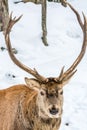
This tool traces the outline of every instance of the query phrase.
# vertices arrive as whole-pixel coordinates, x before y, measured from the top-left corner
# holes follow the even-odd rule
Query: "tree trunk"
[[[15,3],[16,4],[21,2],[25,3],[28,2],[32,2],[36,4],[41,4],[42,10],[42,40],[45,46],[48,46],[47,39],[47,29],[46,25],[47,13],[47,0],[19,0],[13,3]],[[66,1],[68,0],[48,0],[48,1],[52,2],[51,1],[60,3],[64,6],[66,7],[67,5]]]
[[[9,16],[8,4],[8,0],[0,0],[0,31],[6,32],[5,31],[8,24]]]
[[[47,37],[47,32],[46,21],[47,15],[46,17],[47,13],[47,5],[46,0],[43,0],[41,7],[42,5],[42,34],[43,32],[42,36],[42,40],[45,46],[48,46],[47,39],[46,35]]]

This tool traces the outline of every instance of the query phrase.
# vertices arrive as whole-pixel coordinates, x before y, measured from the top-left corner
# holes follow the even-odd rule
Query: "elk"
[[[46,16],[47,12],[47,1],[45,0],[21,0],[23,1],[19,1],[13,2],[16,4],[21,2],[25,3],[28,2],[32,2],[36,4],[41,4],[42,10],[42,40],[45,46],[48,46],[47,39],[47,29],[46,24],[47,14]],[[65,8],[67,4],[66,5],[66,0],[57,0],[59,1],[54,0],[54,2],[60,2]]]
[[[75,73],[77,70],[76,68],[82,59],[86,51],[87,39],[87,20],[84,14],[83,13],[84,22],[85,23],[83,23],[79,14],[73,7],[73,6],[68,3],[67,4],[72,10],[76,15],[78,20],[79,25],[80,25],[83,32],[83,42],[82,47],[80,53],[75,60],[71,66],[65,71],[64,72],[64,67],[62,68],[60,73],[58,77],[50,77],[46,78],[38,73],[36,69],[32,69],[21,63],[15,56],[15,55],[12,50],[10,38],[10,33],[13,26],[21,17],[17,18],[16,17],[12,19],[12,13],[10,16],[8,27],[7,27],[5,35],[5,40],[8,50],[10,56],[12,60],[16,65],[22,69],[35,77],[36,78],[25,78],[26,85],[24,84],[19,84],[0,91],[0,130],[59,130],[59,129],[61,122],[62,115],[63,109],[63,88],[68,82]]]

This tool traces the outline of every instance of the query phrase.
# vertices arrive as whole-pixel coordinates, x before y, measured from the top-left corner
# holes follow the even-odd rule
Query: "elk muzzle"
[[[53,104],[52,108],[49,109],[50,114],[54,115],[58,114],[59,110],[60,109],[56,108]]]

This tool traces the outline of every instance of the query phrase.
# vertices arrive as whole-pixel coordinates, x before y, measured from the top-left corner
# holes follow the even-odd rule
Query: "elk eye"
[[[43,96],[46,94],[44,93],[46,92],[42,91],[39,93]]]
[[[61,96],[63,93],[63,91],[61,91],[60,94]]]

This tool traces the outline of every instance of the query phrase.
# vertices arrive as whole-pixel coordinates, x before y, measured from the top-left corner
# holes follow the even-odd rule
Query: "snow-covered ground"
[[[23,14],[23,16],[19,22],[13,27],[11,34],[11,40],[13,47],[14,47],[18,50],[18,54],[15,55],[23,62],[23,63],[32,68],[36,68],[40,74],[45,76],[46,77],[54,76],[54,77],[58,76],[59,73],[63,65],[64,67],[65,65],[65,71],[71,65],[76,58],[80,51],[82,44],[83,37],[82,36],[82,32],[77,21],[76,17],[69,7],[65,8],[60,4],[51,2],[47,2],[47,21],[48,35],[47,37],[49,46],[45,47],[42,43],[41,38],[42,33],[41,28],[41,5],[36,5],[32,3],[28,3],[24,4],[22,3],[15,5],[13,2],[17,0],[9,0],[9,8],[10,12],[13,11],[13,16],[18,16],[22,14]],[[87,52],[79,65],[77,68],[78,70],[69,83],[64,88],[64,110],[63,114],[62,123],[60,130],[87,130]],[[19,68],[15,65],[14,64],[9,57],[7,50],[5,49],[4,51],[0,50],[0,89],[6,88],[10,86],[15,84],[24,83],[24,76],[33,77]],[[87,17],[87,0],[68,0],[78,11],[81,15],[82,16],[81,12],[83,11]],[[0,48],[4,47],[6,48],[3,35],[0,32]]]

